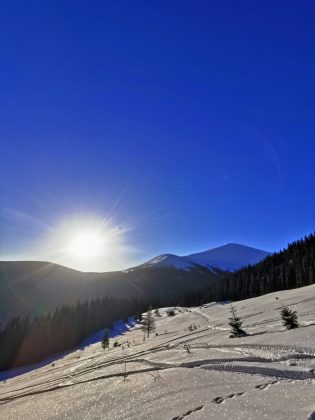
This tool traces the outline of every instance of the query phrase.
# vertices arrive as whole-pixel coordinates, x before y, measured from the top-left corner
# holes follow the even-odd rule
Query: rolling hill
[[[47,313],[65,304],[70,304],[108,296],[125,298],[129,297],[146,298],[150,297],[159,298],[171,298],[195,290],[204,289],[220,278],[227,270],[231,271],[240,266],[247,265],[260,260],[269,253],[241,245],[235,244],[228,244],[215,249],[183,257],[167,254],[155,258],[141,265],[122,271],[99,273],[87,273],[74,270],[54,263],[34,261],[22,261],[0,262],[0,320],[4,321],[16,315],[29,315],[34,316]]]
[[[3,321],[17,315],[37,315],[47,313],[64,304],[74,304],[80,301],[85,301],[107,296],[118,297],[130,297],[145,298],[149,297],[162,298],[175,296],[196,289],[206,288],[210,283],[223,273],[219,270],[211,270],[197,266],[188,271],[169,267],[154,268],[138,267],[133,270],[102,273],[85,273],[67,268],[53,263],[23,261],[25,262],[0,262],[0,320]]]

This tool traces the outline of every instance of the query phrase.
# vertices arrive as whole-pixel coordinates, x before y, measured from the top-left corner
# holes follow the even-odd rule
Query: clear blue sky
[[[36,253],[36,241],[62,220],[78,213],[111,218],[111,225],[127,230],[124,241],[133,252],[116,267],[139,262],[163,252],[186,253],[205,249],[229,242],[237,242],[273,251],[314,230],[315,212],[314,176],[315,157],[315,5],[313,1],[157,1],[2,1],[0,14],[1,64],[0,70],[1,202],[1,253],[4,258],[25,258],[28,249],[34,250],[33,259],[40,258]]]

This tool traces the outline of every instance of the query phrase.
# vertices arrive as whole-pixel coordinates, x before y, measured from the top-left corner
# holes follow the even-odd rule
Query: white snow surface
[[[188,270],[196,265],[200,265],[212,269],[217,268],[228,271],[233,271],[245,266],[259,262],[270,254],[268,252],[253,248],[239,244],[231,243],[206,251],[185,256],[178,256],[174,254],[162,254],[152,259],[141,265],[143,267],[174,267],[180,269]]]
[[[173,267],[178,269],[189,270],[195,265],[195,263],[187,257],[183,257],[172,254],[162,254],[150,260],[142,265],[142,267]]]
[[[230,338],[228,319],[230,315],[228,304],[211,303],[195,308],[176,307],[174,316],[167,316],[167,308],[160,308],[160,316],[156,315],[156,333],[145,339],[139,325],[132,317],[126,325],[121,321],[116,323],[111,333],[110,350],[103,351],[100,344],[101,332],[94,334],[75,350],[55,358],[54,362],[44,363],[16,372],[16,376],[0,382],[0,419],[140,419],[192,420],[201,419],[275,419],[280,420],[315,419],[315,284],[304,288],[272,293],[267,295],[234,303],[248,337]],[[298,311],[300,328],[288,331],[281,325],[280,310],[283,304]],[[112,347],[116,339],[121,346],[117,348]]]

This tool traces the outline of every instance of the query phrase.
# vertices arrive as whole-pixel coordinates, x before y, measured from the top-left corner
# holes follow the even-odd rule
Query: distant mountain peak
[[[172,267],[180,269],[189,270],[197,265],[203,266],[213,270],[217,268],[221,270],[234,271],[244,266],[245,266],[257,263],[269,255],[269,252],[254,248],[238,243],[226,243],[224,245],[204,251],[184,256],[180,256],[168,253],[167,254],[163,254],[151,259],[140,266],[145,267]]]

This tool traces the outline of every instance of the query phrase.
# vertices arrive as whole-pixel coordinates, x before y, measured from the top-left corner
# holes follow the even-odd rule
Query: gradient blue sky
[[[314,178],[315,156],[315,5],[313,1],[118,1],[30,1],[2,1],[0,14],[1,64],[0,70],[1,202],[1,256],[7,259],[54,259],[42,245],[49,232],[61,221],[77,217],[110,218],[111,226],[121,229],[125,248],[116,262],[104,260],[101,269],[123,268],[164,252],[183,254],[206,249],[228,242],[237,242],[272,251],[314,230],[315,212]]]

